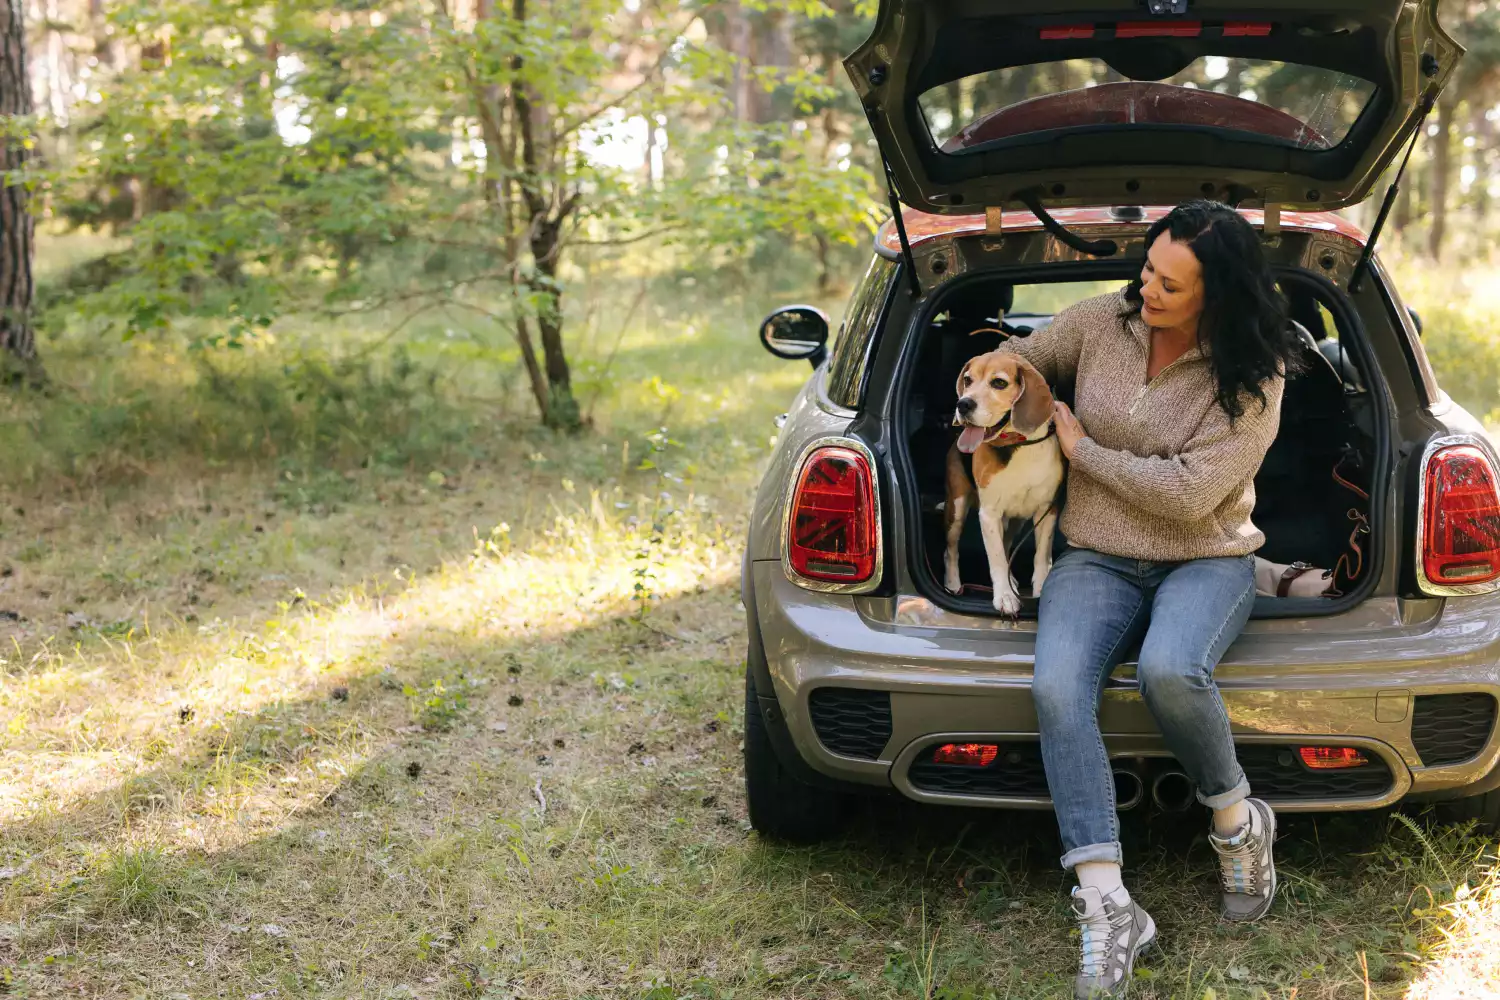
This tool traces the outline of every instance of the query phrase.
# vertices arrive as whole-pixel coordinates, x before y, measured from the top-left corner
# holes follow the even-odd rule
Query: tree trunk
[[[1473,161],[1475,168],[1475,177],[1472,196],[1477,231],[1483,231],[1483,224],[1487,222],[1491,200],[1489,187],[1491,174],[1490,167],[1496,130],[1481,108],[1473,117],[1476,140],[1473,150]]]
[[[750,119],[757,124],[766,124],[789,117],[790,108],[778,90],[785,78],[784,74],[795,64],[795,44],[791,14],[772,6],[757,17],[750,56],[754,66],[761,69],[770,68],[777,70],[776,80],[778,89],[768,91],[758,83],[750,90]]]
[[[539,363],[530,329],[529,320],[517,301],[515,312],[515,334],[521,350],[533,396],[544,424],[549,423],[549,414],[550,410],[547,384]],[[519,289],[513,287],[513,299],[519,299]]]
[[[29,210],[29,195],[19,173],[24,168],[29,154],[19,135],[18,118],[28,118],[32,112],[30,83],[27,70],[25,27],[21,0],[0,0],[0,346],[7,352],[9,380],[43,381],[43,374],[36,351],[31,312],[34,294],[34,281],[32,271],[34,223]]]
[[[1431,190],[1431,204],[1430,208],[1432,221],[1429,237],[1429,253],[1435,259],[1441,259],[1446,232],[1448,197],[1452,168],[1452,125],[1458,96],[1456,91],[1450,90],[1438,103],[1437,131],[1432,161]]]
[[[1415,166],[1409,169],[1408,174],[1402,181],[1391,216],[1390,223],[1398,234],[1404,237],[1408,228],[1411,224],[1414,215],[1413,192],[1417,179]]]
[[[726,21],[726,31],[729,53],[733,61],[731,69],[730,98],[735,121],[745,122],[750,119],[752,74],[751,55],[752,27],[747,13],[737,0],[731,0],[724,5]]]
[[[543,155],[537,135],[540,126],[546,126],[525,78],[524,56],[518,53],[512,59],[513,78],[510,86],[520,164],[518,185],[528,221],[527,234],[535,271],[528,285],[540,303],[536,317],[545,359],[548,390],[544,421],[548,426],[571,431],[581,428],[581,411],[572,392],[570,374],[562,337],[561,293],[556,277],[560,261],[562,229],[578,204],[578,192],[563,197],[555,180],[549,183],[541,176]],[[512,14],[517,25],[526,23],[526,0],[512,0]]]
[[[537,321],[544,353],[549,391],[548,424],[563,429],[577,429],[580,425],[580,410],[571,389],[571,375],[564,348],[561,293],[556,277],[561,249],[559,244],[562,220],[549,220],[534,223],[531,245],[535,269],[539,280],[532,282],[532,289],[540,303],[537,312]]]

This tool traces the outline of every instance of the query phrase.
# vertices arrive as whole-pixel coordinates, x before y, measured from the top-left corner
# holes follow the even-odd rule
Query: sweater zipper
[[[1138,407],[1151,387],[1155,384],[1174,368],[1185,361],[1186,357],[1179,357],[1160,371],[1155,378],[1151,379],[1140,387],[1134,397],[1128,410],[1129,415],[1135,415]]]

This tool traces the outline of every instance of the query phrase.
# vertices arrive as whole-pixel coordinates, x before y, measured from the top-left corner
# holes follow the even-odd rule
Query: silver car
[[[1462,51],[1437,25],[1434,0],[1259,4],[1264,20],[1245,20],[1218,0],[1123,0],[1063,6],[1052,0],[882,0],[873,36],[845,61],[904,209],[882,227],[835,339],[819,310],[792,306],[770,315],[760,335],[773,354],[812,361],[814,372],[791,406],[755,503],[741,583],[749,621],[745,751],[750,820],[764,834],[807,841],[836,831],[851,793],[883,790],[933,804],[999,808],[1049,808],[1031,693],[1036,600],[1011,619],[993,611],[982,540],[972,524],[960,543],[961,592],[942,587],[944,477],[958,371],[970,357],[1044,326],[1061,306],[1123,283],[1139,270],[1146,227],[1169,205],[1204,196],[1234,204],[1259,231],[1306,346],[1307,365],[1287,386],[1280,434],[1255,480],[1267,563],[1313,566],[1329,573],[1323,595],[1258,597],[1253,619],[1216,670],[1244,769],[1257,793],[1280,811],[1375,809],[1402,800],[1447,800],[1452,813],[1500,823],[1500,738],[1494,725],[1500,682],[1500,518],[1496,455],[1479,422],[1443,394],[1424,355],[1420,327],[1372,252],[1396,185],[1389,185],[1370,237],[1331,211],[1364,200],[1388,166],[1400,166]],[[1122,808],[1188,809],[1194,789],[1166,750],[1127,662],[1110,678],[1100,714]],[[1031,539],[1016,528],[1013,573],[1029,580]]]

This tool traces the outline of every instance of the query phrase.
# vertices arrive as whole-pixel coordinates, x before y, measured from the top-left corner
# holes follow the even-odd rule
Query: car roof
[[[1139,217],[1120,218],[1113,209],[1100,207],[1055,209],[1050,213],[1058,223],[1087,237],[1116,233],[1139,233],[1171,210],[1171,206],[1144,206]],[[909,242],[913,246],[965,236],[980,235],[987,233],[987,216],[983,214],[957,215],[936,215],[904,208],[903,218]],[[1364,231],[1344,217],[1329,211],[1308,212],[1284,211],[1280,213],[1280,226],[1286,230],[1306,232],[1334,232],[1363,247],[1368,239]],[[1043,225],[1032,213],[1022,210],[1005,212],[1002,219],[1002,233],[1043,230]],[[880,226],[876,236],[876,247],[888,253],[899,253],[902,247],[892,218]],[[1257,228],[1264,225],[1264,212],[1259,209],[1239,209],[1239,214]]]

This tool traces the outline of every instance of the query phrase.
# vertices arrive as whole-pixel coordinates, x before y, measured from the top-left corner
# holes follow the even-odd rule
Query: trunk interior
[[[1305,344],[1302,370],[1287,380],[1280,430],[1255,481],[1257,499],[1252,519],[1267,537],[1258,557],[1256,617],[1332,613],[1363,597],[1374,575],[1369,496],[1377,451],[1375,407],[1379,399],[1354,328],[1332,287],[1295,270],[1277,275]],[[956,285],[938,300],[923,332],[907,387],[903,419],[911,479],[919,498],[920,529],[913,533],[919,550],[913,553],[912,576],[924,595],[951,610],[994,615],[987,558],[977,516],[969,514],[959,548],[962,591],[955,596],[942,588],[945,542],[945,458],[956,436],[953,424],[957,377],[969,359],[992,350],[1010,336],[1024,336],[1045,326],[1063,306],[1120,287],[1125,279],[1034,283],[987,275]],[[1006,533],[1013,574],[1023,599],[1022,617],[1035,616],[1036,603],[1029,587],[1035,550],[1029,521],[1010,521]],[[1286,565],[1301,562],[1314,568],[1300,576],[1293,597],[1274,596]],[[1057,398],[1072,405],[1072,385],[1053,386]],[[1054,545],[1054,558],[1066,548],[1066,538],[1059,528]]]

